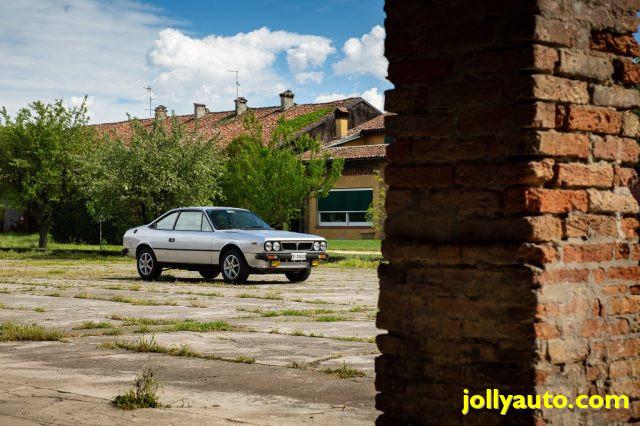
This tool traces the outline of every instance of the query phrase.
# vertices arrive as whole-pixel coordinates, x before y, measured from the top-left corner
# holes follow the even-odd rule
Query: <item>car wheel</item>
[[[293,272],[286,272],[285,274],[289,281],[296,283],[298,282],[302,282],[306,280],[307,280],[310,275],[311,271],[311,268],[306,268],[308,269],[305,269]]]
[[[137,269],[139,274],[142,279],[148,281],[157,279],[160,275],[162,271],[162,266],[158,263],[153,251],[149,248],[143,248],[138,252],[137,259]]]
[[[232,249],[224,252],[221,261],[221,270],[223,278],[226,283],[230,283],[237,284],[246,282],[249,275],[249,267],[242,253],[235,249]]]
[[[211,281],[218,276],[220,272],[220,268],[217,266],[211,268],[205,269],[199,271],[200,275],[207,281]]]

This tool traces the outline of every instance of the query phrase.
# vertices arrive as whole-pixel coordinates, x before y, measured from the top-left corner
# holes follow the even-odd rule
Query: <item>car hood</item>
[[[240,235],[249,236],[259,239],[266,240],[324,240],[324,238],[316,235],[306,234],[294,232],[277,230],[223,230],[215,232],[231,233]]]

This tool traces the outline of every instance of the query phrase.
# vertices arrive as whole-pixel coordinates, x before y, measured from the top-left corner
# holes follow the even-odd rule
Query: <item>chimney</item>
[[[167,110],[165,106],[163,105],[159,105],[154,109],[155,113],[155,119],[158,120],[163,120],[167,118]]]
[[[289,109],[294,106],[294,100],[293,102],[294,96],[295,96],[293,92],[287,89],[287,90],[281,93],[280,92],[281,107],[281,111],[285,111]]]
[[[235,108],[236,116],[240,116],[241,115],[247,111],[247,101],[248,100],[243,97],[239,97],[234,101],[235,103]]]
[[[336,134],[336,138],[342,138],[346,136],[348,131],[348,125],[349,111],[343,107],[339,107],[334,111]]]
[[[206,105],[204,104],[198,103],[194,103],[194,117],[196,118],[200,118],[204,117],[207,111],[206,109]]]

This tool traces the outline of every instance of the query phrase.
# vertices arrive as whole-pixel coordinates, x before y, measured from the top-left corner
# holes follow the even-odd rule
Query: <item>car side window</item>
[[[174,212],[155,223],[155,228],[159,230],[172,230],[177,217],[179,213],[178,212]]]
[[[179,231],[201,231],[202,225],[202,213],[199,211],[183,211],[178,218],[174,230]]]
[[[213,230],[206,217],[205,218],[203,214],[202,221],[202,231],[209,231],[209,232],[213,231]]]

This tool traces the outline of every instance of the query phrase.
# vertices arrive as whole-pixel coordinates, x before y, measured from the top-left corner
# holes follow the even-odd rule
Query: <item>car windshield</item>
[[[267,230],[272,228],[252,212],[244,210],[209,210],[208,214],[215,228],[219,230],[236,229],[246,229]]]

